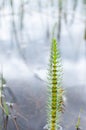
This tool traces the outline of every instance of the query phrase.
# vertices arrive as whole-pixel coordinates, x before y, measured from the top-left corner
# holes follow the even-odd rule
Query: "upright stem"
[[[54,62],[53,67],[53,72],[52,85],[53,83],[52,90],[52,111],[51,112],[52,116],[51,125],[52,123],[51,130],[56,130],[56,120],[57,116],[56,118],[57,114],[57,110],[56,112],[57,106],[57,80],[56,67],[56,62]]]
[[[63,91],[61,87],[61,72],[60,57],[59,51],[56,40],[54,37],[52,40],[51,48],[50,61],[49,78],[48,76],[49,82],[49,93],[48,108],[48,124],[49,130],[58,130],[58,126],[60,115],[63,110],[63,101],[62,97],[63,95]]]

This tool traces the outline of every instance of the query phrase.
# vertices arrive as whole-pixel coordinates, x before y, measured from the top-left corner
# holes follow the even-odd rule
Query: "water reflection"
[[[85,78],[86,72],[85,68],[86,64],[86,13],[85,15],[86,4],[85,0],[51,0],[47,1],[37,0],[16,0],[18,1],[12,0],[0,0],[0,64],[3,64],[4,72],[4,76],[6,79],[9,87],[5,90],[8,97],[8,99],[12,99],[13,103],[15,102],[15,109],[18,117],[17,120],[19,126],[21,130],[42,130],[46,123],[46,114],[45,109],[47,96],[46,95],[46,90],[47,86],[45,80],[46,82],[46,71],[48,62],[49,54],[50,40],[52,36],[52,32],[55,25],[55,35],[59,43],[63,64],[64,75],[63,80],[63,85],[66,91],[66,100],[65,102],[66,106],[66,110],[63,116],[63,120],[62,125],[65,130],[72,130],[75,128],[75,124],[77,120],[78,114],[82,106],[83,111],[81,114],[81,120],[82,118],[81,124],[83,129],[85,129],[85,124],[86,120],[85,115],[86,106],[85,97],[86,93],[84,85],[86,85]],[[13,123],[10,119],[9,123],[7,118],[5,125],[8,121],[8,130],[9,129],[15,130],[16,122]]]

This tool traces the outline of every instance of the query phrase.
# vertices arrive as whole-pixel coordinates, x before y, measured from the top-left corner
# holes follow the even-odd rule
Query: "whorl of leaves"
[[[48,124],[49,130],[58,130],[59,119],[61,114],[63,111],[63,105],[64,107],[63,98],[63,94],[64,92],[61,86],[62,72],[61,60],[58,45],[57,47],[57,42],[55,38],[52,39],[51,48],[50,59],[49,64],[50,62],[49,66],[48,75],[48,95],[49,93],[48,98],[49,96],[47,106],[48,106],[47,110],[48,116],[47,122]]]

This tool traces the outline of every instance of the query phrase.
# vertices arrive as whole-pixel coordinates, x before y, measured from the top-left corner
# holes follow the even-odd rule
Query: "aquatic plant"
[[[76,130],[80,130],[80,120],[81,120],[79,115],[76,125]]]
[[[62,71],[61,60],[59,50],[59,46],[58,48],[57,42],[55,38],[52,39],[51,47],[50,60],[48,75],[48,82],[49,80],[48,87],[48,92],[49,96],[48,101],[48,106],[47,104],[48,108],[47,110],[48,116],[47,122],[48,126],[48,130],[58,130],[59,128],[59,124],[61,113],[62,113],[64,109],[63,105],[64,107],[63,96],[64,91],[62,87],[61,87]]]
[[[4,86],[6,85],[6,80],[3,78],[3,73],[1,73],[1,75],[0,75],[0,107],[2,111],[2,115],[3,115],[3,123],[4,123],[4,128],[7,128],[8,117],[10,113],[9,113],[9,110],[7,104],[6,104],[5,96],[3,90],[4,90]],[[2,128],[3,126],[1,126],[1,130],[2,130]],[[1,124],[1,125],[3,125]],[[6,120],[5,119],[6,119]]]
[[[80,113],[81,115],[82,110],[81,108],[78,116],[78,117],[75,128],[77,129],[75,130],[82,130],[80,128],[81,118]]]
[[[4,125],[0,124],[1,125],[1,129],[0,130],[4,129],[3,128],[7,130],[8,120],[11,116],[11,118],[16,127],[16,130],[20,130],[19,129],[16,119],[16,115],[15,115],[11,112],[13,108],[13,103],[7,101],[6,97],[5,93],[6,94],[4,91],[6,86],[6,81],[3,76],[3,71],[0,75],[0,107],[2,111],[2,120],[3,124]],[[1,121],[1,117],[0,119]]]
[[[5,99],[3,98],[4,96],[3,92],[4,86],[6,83],[5,79],[3,78],[3,74],[0,75],[1,76],[0,79],[0,107],[1,107],[3,111],[6,115],[7,117],[9,115],[9,111],[7,106],[6,103]],[[3,101],[3,99],[4,99],[4,100]]]

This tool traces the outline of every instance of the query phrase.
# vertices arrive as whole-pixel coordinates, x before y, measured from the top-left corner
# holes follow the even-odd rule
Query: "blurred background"
[[[46,87],[47,89],[46,80],[46,71],[48,67],[51,40],[53,31],[58,42],[61,54],[63,69],[63,86],[67,92],[66,102],[68,106],[69,112],[74,111],[71,113],[78,113],[81,107],[86,108],[85,96],[86,92],[85,85],[86,87],[86,0],[0,0],[0,63],[3,68],[3,75],[14,94],[16,98],[22,112],[26,116],[30,114],[31,117],[27,117],[30,122],[29,123],[28,128],[24,129],[26,130],[41,130],[46,123],[45,105],[46,99]],[[67,129],[66,125],[72,123],[67,123],[75,118],[73,116],[67,113],[63,117],[67,120],[63,122],[63,127]],[[86,113],[83,113],[82,119],[83,129],[85,126],[85,117],[83,117]],[[68,130],[73,130],[73,125],[69,125]],[[21,129],[25,128],[26,125],[22,124],[20,120],[20,123],[22,125]],[[83,97],[79,101],[77,97]],[[43,111],[38,114],[38,110]],[[36,111],[35,115],[32,111]],[[16,128],[11,127],[12,130]],[[40,101],[38,100],[40,96]],[[35,102],[35,107],[33,102]],[[69,117],[66,116],[70,115]]]
[[[17,1],[11,0],[0,0],[0,64],[3,64],[6,77],[11,77],[12,70],[16,77],[16,73],[19,74],[19,72],[20,67],[22,72],[23,70],[22,65],[27,64],[25,65],[34,69],[31,70],[39,68],[46,69],[47,63],[48,61],[49,49],[53,31],[53,29],[57,40],[60,47],[61,55],[63,60],[64,72],[64,85],[68,86],[75,85],[82,85],[86,84],[85,81],[85,72],[86,74],[85,67],[86,63],[85,59],[86,55],[86,7],[86,1],[84,0],[50,0],[46,1],[38,0],[32,1],[34,0],[15,0]],[[17,70],[15,67],[18,65]],[[14,66],[14,68],[12,64],[16,64]],[[14,62],[15,63],[10,63],[10,62]]]

